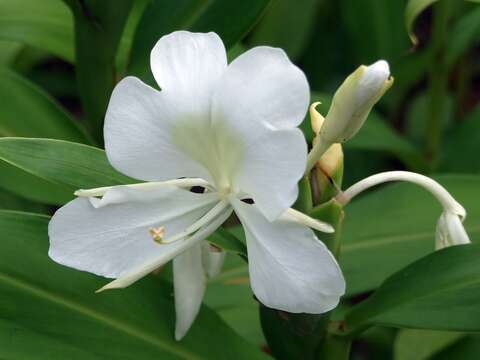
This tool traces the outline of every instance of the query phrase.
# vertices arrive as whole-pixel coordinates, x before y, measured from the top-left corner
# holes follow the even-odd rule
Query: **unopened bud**
[[[437,224],[436,235],[435,249],[438,250],[446,247],[458,245],[469,244],[470,242],[469,236],[468,236],[462,223],[462,218],[458,215],[452,212],[444,211],[440,217]]]
[[[369,66],[362,65],[346,78],[342,85],[338,88],[333,98],[331,106],[319,133],[318,134],[316,143],[309,154],[307,164],[307,172],[311,170],[317,160],[329,149],[332,144],[338,143],[342,143],[354,136],[362,127],[372,108],[393,83],[393,79],[390,75],[390,71],[388,63],[383,59]],[[312,126],[318,126],[314,124],[312,119]]]
[[[320,135],[321,141],[325,141],[329,143],[341,143],[353,137],[361,128],[372,108],[393,83],[393,79],[390,75],[389,65],[386,61],[380,60],[369,66],[362,65],[351,74],[347,78],[339,88],[334,95],[330,109],[326,117],[325,123],[321,130]]]

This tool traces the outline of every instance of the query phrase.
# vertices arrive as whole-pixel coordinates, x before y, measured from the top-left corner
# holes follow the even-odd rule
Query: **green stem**
[[[429,91],[428,95],[429,101],[429,107],[426,131],[426,156],[433,168],[438,159],[443,128],[442,120],[445,110],[446,97],[448,82],[448,71],[445,54],[445,47],[447,36],[447,29],[450,12],[450,0],[440,0],[434,9],[434,15],[432,31],[432,56],[430,61],[429,82]]]
[[[331,334],[328,334],[325,338],[320,348],[318,354],[317,359],[326,360],[348,360],[350,356],[351,344],[351,340],[347,338],[343,337],[339,337]]]

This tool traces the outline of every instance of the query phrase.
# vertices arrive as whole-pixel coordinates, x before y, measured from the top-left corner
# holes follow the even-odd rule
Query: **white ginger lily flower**
[[[112,165],[123,174],[149,182],[138,184],[77,191],[79,197],[58,210],[49,224],[50,257],[59,263],[81,270],[116,279],[100,290],[127,286],[173,259],[174,287],[177,319],[176,339],[183,337],[199,311],[206,284],[206,273],[218,272],[222,259],[222,254],[205,252],[208,243],[202,241],[213,232],[235,211],[242,223],[246,234],[251,286],[257,298],[267,306],[289,312],[324,313],[334,308],[345,291],[345,282],[336,260],[310,228],[331,233],[332,227],[289,208],[298,196],[297,183],[305,171],[307,147],[301,131],[297,128],[306,113],[309,100],[309,88],[304,73],[292,64],[282,50],[268,47],[258,47],[244,53],[227,66],[226,52],[221,39],[214,33],[203,34],[179,31],[161,38],[151,52],[151,69],[162,91],[157,91],[133,77],[124,78],[114,89],[107,111],[104,131],[107,156]],[[188,190],[196,185],[205,188],[206,193],[195,193]],[[245,203],[244,199],[253,199],[253,204]]]
[[[443,211],[437,223],[435,245],[436,250],[455,245],[469,244],[470,240],[462,223],[466,217],[466,212],[462,205],[455,200],[445,188],[431,178],[415,173],[403,171],[391,171],[373,175],[360,181],[338,195],[337,198],[341,203],[346,204],[355,196],[371,187],[385,182],[394,181],[407,181],[419,185],[428,191],[439,201],[443,208]]]

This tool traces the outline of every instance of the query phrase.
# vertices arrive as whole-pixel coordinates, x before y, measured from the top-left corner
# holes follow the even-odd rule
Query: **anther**
[[[149,228],[149,233],[152,237],[154,241],[160,244],[162,243],[162,240],[165,234],[165,227],[163,226],[159,226],[161,227],[155,227]]]

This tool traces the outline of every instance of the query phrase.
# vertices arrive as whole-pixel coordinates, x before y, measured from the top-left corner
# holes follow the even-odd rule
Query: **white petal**
[[[216,193],[197,194],[171,186],[167,186],[153,190],[132,189],[122,185],[108,190],[102,199],[78,198],[68,203],[56,212],[49,225],[50,248],[49,255],[54,261],[77,269],[94,273],[106,277],[115,278],[149,260],[157,258],[161,255],[165,257],[165,262],[169,260],[168,253],[174,253],[181,242],[164,245],[157,244],[152,238],[149,231],[152,227],[165,227],[165,236],[179,232],[203,216],[218,200]]]
[[[209,114],[211,95],[220,78],[227,66],[226,52],[222,41],[216,33],[193,33],[186,31],[176,31],[161,38],[151,52],[151,66],[153,74],[163,93],[185,98],[186,102],[185,106],[190,107],[192,111]]]
[[[190,328],[200,309],[206,286],[206,276],[202,264],[202,244],[197,243],[173,260],[173,273],[175,301],[176,321],[175,336],[176,340],[180,340]]]
[[[195,177],[209,179],[208,171],[196,159],[192,159],[188,150],[181,146],[185,143],[200,155],[204,153],[201,140],[195,140],[195,129],[204,130],[206,120],[202,118],[203,114],[193,114],[184,105],[190,100],[180,97],[168,96],[150,87],[133,77],[128,77],[119,82],[113,91],[106,114],[104,130],[106,153],[111,164],[119,171],[135,178],[148,181],[167,180],[183,177]]]
[[[227,172],[237,191],[241,190],[253,197],[260,208],[269,219],[275,218],[292,205],[298,194],[297,183],[305,171],[307,147],[304,137],[295,127],[302,121],[307,111],[309,99],[309,88],[308,83],[302,71],[293,65],[282,50],[268,47],[257,47],[241,55],[230,64],[223,76],[213,98],[212,119],[217,135],[218,148]]]
[[[436,231],[436,238],[435,249],[438,250],[447,247],[456,245],[469,244],[470,242],[469,236],[468,236],[460,218],[458,215],[447,211],[443,212],[438,221]]]
[[[281,220],[270,222],[263,217],[255,205],[249,205],[237,200],[232,203],[245,229],[247,244],[251,285],[256,297],[264,304],[269,307],[293,313],[324,313],[336,307],[340,298],[345,293],[345,282],[338,264],[335,259],[322,242],[317,239],[312,230],[303,225],[289,221]]]
[[[234,178],[235,186],[251,196],[262,212],[270,221],[279,216],[293,204],[298,195],[298,188],[297,184],[303,175],[306,166],[307,148],[304,136],[299,129],[285,130],[274,130],[259,134],[258,128],[256,133],[252,133],[252,141],[246,149],[242,161],[237,163],[237,171]]]
[[[219,274],[225,260],[226,252],[219,248],[210,244],[208,241],[202,242],[202,260],[203,266],[209,278],[211,278]]]
[[[262,124],[275,128],[289,129],[299,125],[305,116],[309,103],[309,86],[304,73],[291,62],[283,50],[269,47],[255,47],[236,58],[227,68],[214,95],[213,112],[215,121],[227,121],[234,127],[244,127],[248,130]]]

